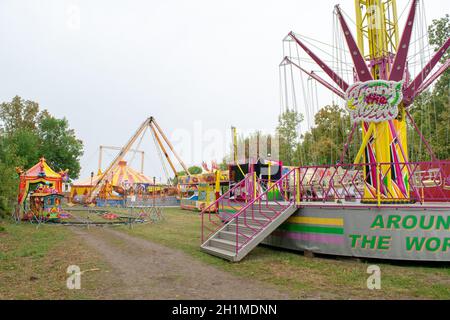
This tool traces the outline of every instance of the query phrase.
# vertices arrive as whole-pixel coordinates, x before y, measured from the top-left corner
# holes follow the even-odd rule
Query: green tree
[[[442,159],[450,159],[450,106],[449,95],[450,71],[446,70],[436,82],[432,89],[422,93],[415,101],[411,108],[411,113],[423,135],[428,141],[437,158]],[[450,36],[450,17],[447,13],[443,18],[433,20],[428,30],[430,44],[436,52]],[[424,161],[430,159],[430,154],[422,141],[413,128],[409,128],[409,148],[410,160],[415,161]],[[444,55],[441,61],[444,62],[450,58],[450,53],[448,50]]]
[[[192,166],[188,168],[190,174],[194,175],[196,174],[200,174],[204,171],[203,170],[201,167],[197,166]]]
[[[0,133],[0,183],[0,217],[3,217],[12,212],[14,200],[17,195],[18,189],[18,184],[19,180],[18,175],[15,170],[15,166],[23,164],[23,160],[16,156],[17,147],[8,143],[10,142],[6,140],[4,135]]]
[[[3,124],[3,128],[6,133],[10,133],[18,129],[23,129],[36,130],[36,120],[39,115],[39,107],[38,103],[31,101],[26,101],[22,99],[18,96],[15,96],[11,102],[5,102],[0,105],[0,118]]]
[[[201,167],[197,166],[192,166],[188,168],[189,172],[191,175],[200,174],[204,171],[203,170]],[[185,170],[177,172],[178,177],[179,176],[186,176],[187,174]]]
[[[15,166],[20,166],[24,168],[28,168],[37,163],[38,160],[41,155],[40,150],[40,138],[35,130],[31,130],[27,128],[19,128],[4,137],[5,147],[5,152],[15,155],[18,162]]]
[[[435,46],[435,51],[437,51],[447,40],[450,36],[450,15],[446,14],[443,18],[438,19],[434,19],[428,29],[429,37],[429,44]],[[450,56],[450,52],[447,51],[441,61],[447,60]]]
[[[70,129],[67,119],[57,119],[51,116],[46,110],[40,111],[39,106],[36,102],[24,100],[16,95],[11,102],[0,103],[0,215],[4,215],[12,210],[11,206],[17,194],[19,180],[15,168],[20,167],[27,169],[38,162],[39,157],[44,156],[52,167],[56,170],[69,169],[71,178],[77,178],[80,170],[79,159],[83,152],[82,142],[76,138],[74,131]]]
[[[39,151],[47,160],[50,166],[56,171],[69,169],[69,174],[71,178],[77,178],[81,169],[79,160],[83,153],[83,142],[77,138],[73,129],[70,129],[67,119],[57,119],[50,115],[46,115],[39,120],[38,127],[38,133],[40,140],[40,146]]]
[[[219,163],[219,169],[223,171],[228,170],[228,166],[227,157],[225,157],[223,158],[221,163]]]
[[[302,141],[296,152],[300,160],[303,165],[324,164],[333,164],[338,162],[343,151],[344,147],[351,132],[352,125],[350,122],[350,118],[347,112],[336,105],[326,106],[320,110],[315,116],[315,125],[310,131],[305,133],[302,137]],[[344,162],[351,163],[356,155],[355,147],[360,141],[360,135],[358,131],[354,135],[352,144],[349,148],[344,158]]]
[[[277,132],[279,139],[279,159],[286,165],[298,165],[299,159],[295,158],[296,151],[299,141],[298,128],[299,124],[303,121],[303,115],[294,110],[287,110],[280,115],[278,121]]]

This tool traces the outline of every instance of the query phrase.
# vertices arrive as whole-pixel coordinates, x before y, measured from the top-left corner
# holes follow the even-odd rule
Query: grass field
[[[259,246],[241,262],[234,264],[204,253],[199,250],[200,240],[200,219],[197,213],[175,209],[164,209],[165,220],[157,224],[137,225],[131,230],[124,227],[119,227],[123,231],[170,247],[179,249],[202,261],[237,275],[256,279],[274,284],[281,288],[289,290],[293,298],[356,299],[362,298],[389,299],[450,299],[450,265],[412,264],[394,264],[384,261],[360,261],[353,259],[341,259],[330,257],[307,258],[300,253],[284,251],[268,247]],[[376,264],[381,267],[382,277],[382,290],[368,291],[366,283],[368,275],[367,267],[372,264]]]
[[[156,223],[134,225],[131,229],[127,226],[114,227],[116,230],[182,251],[196,259],[235,275],[272,284],[280,290],[287,291],[295,299],[450,299],[450,268],[448,264],[436,264],[392,263],[386,261],[373,260],[369,262],[352,259],[325,257],[308,258],[297,252],[289,252],[267,247],[259,246],[240,263],[231,263],[199,251],[200,219],[197,213],[175,209],[164,209],[164,220]],[[94,251],[86,247],[77,235],[66,227],[55,225],[43,225],[39,227],[26,223],[18,225],[8,222],[0,222],[0,299],[89,299],[102,298],[102,292],[109,284],[111,279],[109,274],[110,266]],[[80,266],[82,270],[98,270],[86,273],[83,277],[89,277],[88,285],[79,290],[67,290],[65,286],[67,266],[72,264]],[[374,291],[367,290],[367,267],[372,264],[380,265],[382,276],[382,289]],[[213,283],[204,283],[205,286],[213,286]],[[202,281],[201,273],[198,281]]]
[[[86,248],[73,233],[64,226],[54,225],[42,225],[38,228],[28,223],[18,225],[8,222],[0,223],[0,299],[91,299],[100,298],[100,293],[106,283],[108,268],[99,257]],[[66,273],[68,265],[77,265],[83,270],[93,270],[82,275],[88,280],[81,290],[68,290],[66,286],[66,280],[69,275]]]

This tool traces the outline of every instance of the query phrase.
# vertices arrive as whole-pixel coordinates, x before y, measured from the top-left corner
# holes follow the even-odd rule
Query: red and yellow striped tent
[[[128,166],[126,161],[120,161],[116,169],[112,171],[106,179],[114,186],[118,186],[123,187],[126,185],[143,184],[150,184],[153,182],[150,178]]]
[[[19,188],[18,203],[21,204],[25,201],[27,197],[29,192],[35,190],[30,190],[30,186],[36,186],[39,184],[45,184],[56,190],[58,193],[62,192],[62,184],[65,172],[58,173],[48,166],[46,159],[42,157],[36,165],[24,172],[20,172],[20,181]]]
[[[131,186],[137,184],[152,184],[152,179],[139,172],[128,166],[126,161],[120,161],[116,169],[111,172],[106,179],[115,187],[122,187]],[[76,181],[72,185],[70,198],[72,199],[76,196],[84,196],[88,195],[93,187],[103,175],[100,171],[97,175]]]

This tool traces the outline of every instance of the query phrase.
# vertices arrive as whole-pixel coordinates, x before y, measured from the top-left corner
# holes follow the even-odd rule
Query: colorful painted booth
[[[54,189],[58,193],[62,193],[62,183],[68,180],[67,170],[59,173],[55,172],[47,163],[45,158],[42,157],[36,165],[26,171],[21,170],[20,168],[16,168],[16,170],[20,176],[19,192],[18,197],[18,204],[23,206],[24,210],[26,205],[30,194],[40,187],[44,186],[48,188]]]
[[[62,201],[64,197],[62,194],[58,193],[57,194],[55,189],[39,187],[38,189],[33,192],[30,196],[30,209],[24,216],[24,220],[29,220],[33,219],[33,217],[42,221],[46,221],[59,222],[62,217],[66,217],[68,214],[62,211]]]
[[[178,186],[180,193],[180,208],[187,210],[201,211],[215,201],[223,193],[223,189],[228,187],[229,183],[229,172],[217,170],[216,172],[210,172],[202,174],[187,176],[183,176],[179,177]]]

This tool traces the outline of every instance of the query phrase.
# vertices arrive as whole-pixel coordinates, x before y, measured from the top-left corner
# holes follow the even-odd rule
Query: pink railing
[[[201,211],[201,226],[202,232],[201,237],[202,243],[221,228],[224,224],[223,219],[217,214],[218,210],[224,213],[230,212],[229,216],[231,216],[242,207],[242,203],[246,204],[246,199],[249,197],[248,192],[249,186],[252,182],[252,178],[251,175],[246,175],[246,177],[231,188],[214,202],[212,203]]]
[[[247,204],[227,222],[231,221],[235,234],[235,253],[237,254],[239,250],[254,238],[262,231],[285,210],[299,200],[300,192],[299,183],[299,169],[295,168],[284,175],[280,180],[272,182],[265,180],[258,180],[257,187],[257,196]],[[267,186],[264,191],[261,189],[263,185]]]
[[[301,167],[301,202],[333,202],[342,203],[346,202],[381,203],[388,203],[445,202],[450,201],[450,161],[437,161],[433,162],[399,163],[362,164]]]
[[[241,205],[234,214],[227,214],[224,210],[219,210],[219,214],[221,222],[217,229],[210,233],[206,240],[214,233],[218,232],[224,225],[230,223],[234,225],[236,237],[236,244],[235,248],[236,254],[247,243],[256,236],[268,225],[275,219],[287,208],[293,204],[300,194],[299,181],[299,169],[295,168],[286,174],[279,180],[268,184],[265,191],[261,186],[268,182],[260,179],[253,178],[254,198],[246,203],[241,203]],[[246,179],[249,183],[253,179],[249,174]],[[209,215],[205,210],[202,215]],[[202,221],[202,230],[204,225]],[[206,239],[202,239],[202,243]]]

